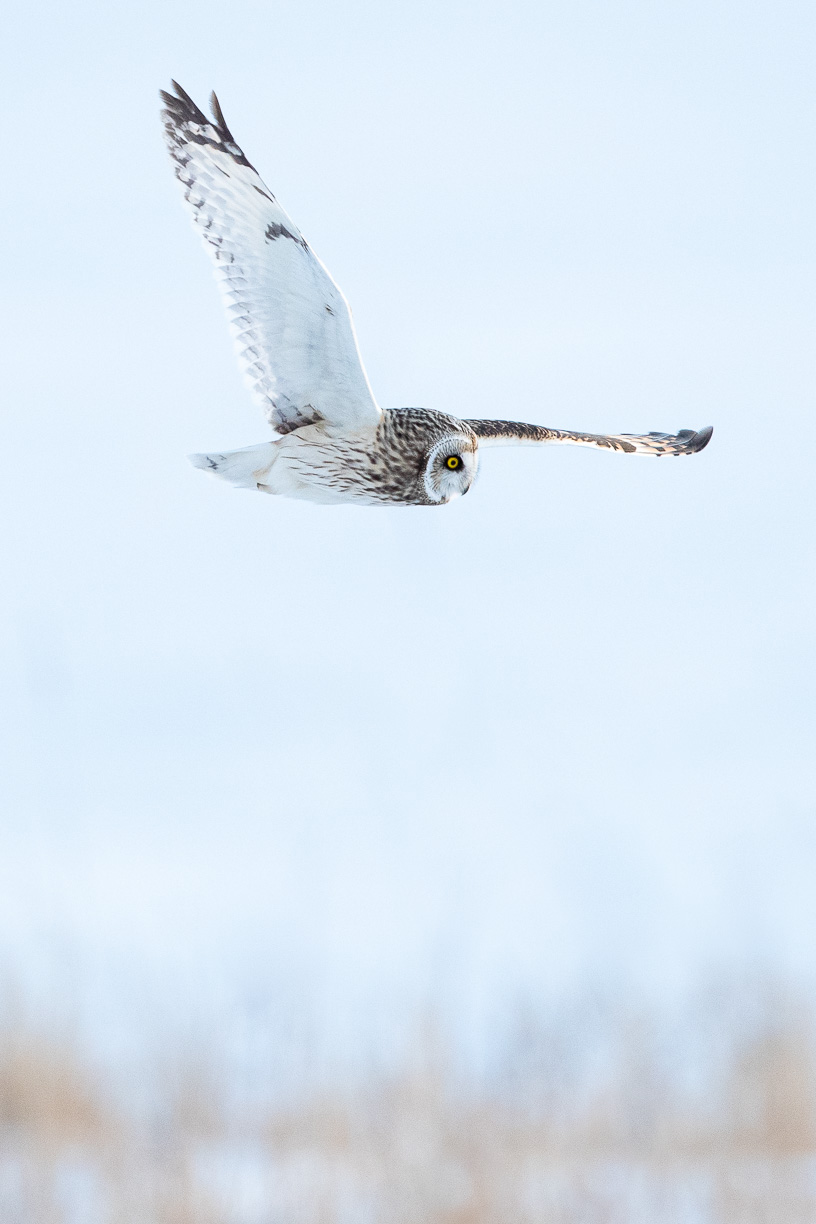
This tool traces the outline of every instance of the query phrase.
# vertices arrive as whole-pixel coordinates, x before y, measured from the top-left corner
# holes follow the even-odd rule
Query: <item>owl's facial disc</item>
[[[467,492],[476,474],[477,456],[471,440],[460,435],[454,434],[439,440],[428,454],[424,476],[425,489],[430,500],[436,503],[445,503]]]

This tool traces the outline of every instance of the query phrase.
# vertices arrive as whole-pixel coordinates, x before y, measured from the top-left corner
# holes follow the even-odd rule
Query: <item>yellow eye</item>
[[[458,469],[461,463],[461,460],[459,456],[454,455],[449,457],[446,461],[446,465],[450,470],[454,470]]]

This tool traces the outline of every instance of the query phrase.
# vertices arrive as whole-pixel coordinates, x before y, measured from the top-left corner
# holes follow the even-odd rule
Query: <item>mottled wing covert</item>
[[[643,435],[630,434],[612,435],[601,435],[553,429],[519,422],[488,420],[470,420],[465,423],[477,434],[480,447],[506,445],[531,445],[556,443],[588,446],[634,454],[679,456],[693,454],[701,450],[708,444],[713,432],[712,426],[696,432],[688,429],[679,431],[676,435],[653,432]]]
[[[343,295],[233,139],[214,93],[210,99],[214,118],[209,119],[174,81],[175,95],[161,90],[166,138],[187,203],[214,262],[239,357],[252,392],[263,407],[271,426],[281,435],[320,419],[347,429],[374,428],[381,416],[361,362],[349,309]]]

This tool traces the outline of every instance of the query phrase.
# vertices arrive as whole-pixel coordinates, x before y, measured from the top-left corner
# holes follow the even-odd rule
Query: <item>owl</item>
[[[322,263],[234,140],[214,93],[210,120],[175,81],[172,93],[161,91],[166,140],[185,199],[214,264],[244,374],[273,431],[272,439],[240,450],[191,455],[192,464],[238,487],[330,504],[440,506],[468,492],[474,480],[482,447],[501,445],[578,444],[630,455],[691,455],[705,448],[712,434],[711,427],[696,432],[596,435],[504,420],[463,420],[444,412],[415,408],[380,410],[363,367],[348,304]]]

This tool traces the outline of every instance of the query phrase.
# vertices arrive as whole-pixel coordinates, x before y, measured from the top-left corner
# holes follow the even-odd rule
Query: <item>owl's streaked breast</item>
[[[279,453],[270,475],[269,491],[326,503],[435,505],[440,503],[427,495],[425,475],[429,452],[439,440],[454,433],[461,433],[469,445],[475,445],[475,436],[456,418],[420,409],[386,410],[375,431],[353,435],[330,432],[321,424],[306,427],[290,434],[279,442]]]

